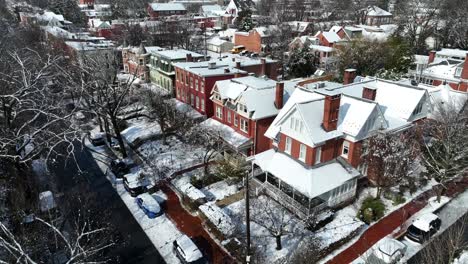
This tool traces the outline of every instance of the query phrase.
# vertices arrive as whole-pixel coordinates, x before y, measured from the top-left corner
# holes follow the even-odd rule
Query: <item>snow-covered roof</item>
[[[183,49],[177,49],[175,50],[164,50],[160,51],[158,50],[151,52],[153,53],[169,59],[172,60],[178,60],[185,59],[187,55],[187,54],[191,54],[193,58],[201,58],[205,56],[203,55],[198,53]]]
[[[175,63],[174,66],[178,67],[197,75],[202,76],[211,76],[224,75],[238,73],[242,73],[247,74],[247,72],[240,70],[236,68],[236,62],[241,62],[241,66],[245,67],[246,66],[260,65],[262,63],[261,59],[255,59],[243,56],[236,56],[232,55],[221,59],[214,59],[210,61],[194,62],[183,62]],[[266,59],[266,63],[272,63],[276,61],[270,59]],[[229,72],[225,73],[225,69],[229,69]],[[214,67],[208,67],[211,63]]]
[[[338,35],[334,32],[324,32],[320,31],[314,36],[316,37],[322,34],[325,39],[330,43],[336,43],[342,41],[342,40],[339,35]]]
[[[334,26],[328,31],[331,32],[337,33],[342,29],[344,28],[341,26]]]
[[[232,42],[219,38],[221,37],[216,36],[214,37],[213,37],[207,40],[207,44],[210,45],[219,46],[225,43],[232,43]]]
[[[308,197],[313,198],[328,192],[361,175],[357,170],[346,164],[341,158],[324,163],[311,167],[304,165],[287,155],[270,148],[270,150],[255,155],[254,163],[258,165],[263,171],[267,171],[288,184],[292,187]]]
[[[106,42],[96,43],[92,42],[74,41],[66,41],[65,44],[71,48],[77,51],[87,51],[106,50],[112,50],[114,46],[115,45],[111,42]]]
[[[150,3],[150,6],[153,11],[185,11],[186,9],[183,4],[179,3]]]
[[[217,5],[205,5],[201,6],[201,9],[203,13],[213,14],[215,13],[224,12],[223,8],[219,5],[215,4]]]
[[[438,59],[433,63],[429,64],[429,65],[422,73],[423,76],[426,76],[438,79],[447,80],[458,80],[459,77],[456,76],[457,70],[458,69],[463,67],[464,62],[462,62],[457,60],[445,59]]]
[[[316,45],[310,45],[309,48],[314,51],[327,52],[333,52],[334,50],[334,48],[326,46]]]
[[[310,22],[296,21],[291,21],[286,23],[290,26],[293,31],[299,32],[303,32],[307,29],[310,24]]]
[[[438,218],[438,216],[432,213],[428,213],[421,216],[412,223],[412,225],[421,230],[427,232],[430,230],[430,223]]]
[[[195,187],[191,184],[189,183],[187,183],[179,187],[184,194],[192,200],[194,201],[198,201],[205,200],[206,198],[205,194],[201,191]]]
[[[468,93],[460,91],[455,90],[446,84],[442,84],[435,87],[433,86],[419,85],[419,87],[422,87],[428,90],[431,102],[432,108],[432,114],[436,114],[440,109],[441,106],[447,110],[454,109],[452,110],[460,111],[467,102],[468,100]]]
[[[389,12],[377,6],[369,6],[367,9],[367,16],[392,16],[392,13]]]
[[[439,51],[436,52],[436,56],[441,57],[445,57],[459,59],[464,60],[468,53],[468,50],[455,49],[445,48],[444,48]]]
[[[184,260],[188,262],[193,262],[203,257],[202,253],[200,251],[194,243],[188,236],[184,234],[184,235],[175,240],[179,246],[183,251],[184,256]]]
[[[200,211],[208,218],[213,225],[215,225],[218,230],[225,235],[229,236],[232,235],[235,230],[235,226],[232,222],[231,218],[219,207],[215,204],[206,204],[199,206]]]
[[[64,22],[65,20],[63,16],[64,15],[56,14],[51,11],[46,11],[42,14],[39,14],[35,16],[40,20],[45,21],[49,21],[53,19],[55,19],[61,22]]]
[[[238,133],[232,128],[212,118],[203,121],[200,125],[208,129],[210,133],[213,133],[219,136],[230,145],[239,150],[246,147],[250,146],[252,144],[252,140]]]

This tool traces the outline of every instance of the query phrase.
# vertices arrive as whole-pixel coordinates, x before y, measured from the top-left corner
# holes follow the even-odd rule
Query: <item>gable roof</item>
[[[369,6],[367,9],[367,16],[392,16],[392,13],[389,12],[377,6]]]
[[[320,31],[316,33],[315,37],[318,37],[321,33],[325,39],[330,43],[336,43],[342,41],[342,39],[335,33],[337,32],[324,32]]]

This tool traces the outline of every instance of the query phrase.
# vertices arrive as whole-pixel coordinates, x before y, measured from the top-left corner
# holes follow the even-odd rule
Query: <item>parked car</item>
[[[432,213],[427,213],[416,219],[408,229],[405,238],[411,241],[423,244],[426,241],[439,230],[441,225],[441,221],[439,217]]]
[[[147,187],[151,184],[147,176],[140,170],[140,171],[133,173],[127,174],[123,176],[123,180],[125,189],[129,192],[132,197],[135,197],[147,191]]]
[[[121,148],[119,143],[117,139],[118,138],[112,137],[111,139],[110,146],[115,150],[119,151]]]
[[[244,50],[239,53],[239,54],[243,56],[247,56],[251,53],[247,50]]]
[[[89,136],[89,139],[93,146],[100,146],[105,145],[106,140],[105,142],[106,134],[103,132],[99,132],[95,133],[91,133]]]
[[[162,211],[160,206],[158,202],[151,194],[147,193],[144,193],[139,195],[136,199],[136,202],[138,205],[149,218],[155,218],[158,216],[162,215]]]
[[[198,264],[207,263],[207,262],[204,258],[202,253],[201,252],[191,239],[186,235],[183,235],[177,239],[173,241],[173,250],[177,256],[181,261],[181,262],[189,264]]]
[[[393,264],[398,262],[404,255],[406,251],[406,245],[403,243],[393,238],[389,237],[386,237],[381,240],[374,246],[373,245],[372,251],[367,259],[367,263],[384,264]]]
[[[133,160],[126,158],[128,159],[116,159],[111,161],[109,167],[109,168],[112,172],[117,178],[121,178],[126,174],[130,173],[131,168],[135,166],[135,164],[133,161]]]

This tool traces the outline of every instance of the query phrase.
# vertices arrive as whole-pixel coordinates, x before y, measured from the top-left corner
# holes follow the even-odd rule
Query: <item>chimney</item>
[[[241,69],[241,63],[242,62],[238,61],[236,62],[236,66],[234,66],[238,69]]]
[[[364,87],[362,93],[362,98],[370,100],[375,101],[377,89],[374,88]]]
[[[465,61],[463,67],[461,75],[461,79],[463,79],[468,80],[468,52],[465,57]]]
[[[284,101],[283,102],[284,90],[284,83],[282,82],[277,82],[276,84],[275,101],[275,106],[278,110],[282,109]]]
[[[186,62],[193,62],[193,58],[191,53],[187,53],[186,56]]]
[[[215,69],[216,67],[216,62],[212,61],[210,62],[208,62],[208,69]]]
[[[224,73],[229,73],[230,71],[230,69],[229,68],[225,68],[224,71]]]
[[[235,62],[235,58],[233,57],[232,56],[232,61]]]
[[[324,102],[323,123],[323,127],[325,131],[329,132],[337,129],[339,111],[341,94],[330,96],[328,95],[326,96]]]
[[[355,78],[356,78],[356,69],[346,69],[344,73],[343,84],[345,85],[353,83]]]
[[[266,60],[265,58],[261,58],[261,69],[260,76],[262,76],[266,75]]]
[[[435,50],[431,50],[429,53],[429,57],[428,64],[433,63],[435,59],[436,53],[436,51]]]
[[[240,72],[236,72],[234,75],[234,78],[240,78],[241,77],[241,73]]]

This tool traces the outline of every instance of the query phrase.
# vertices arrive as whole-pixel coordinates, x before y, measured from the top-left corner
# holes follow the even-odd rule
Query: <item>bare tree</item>
[[[440,105],[435,113],[435,120],[431,120],[425,123],[423,130],[426,136],[421,140],[422,160],[430,177],[434,178],[443,188],[438,193],[438,199],[440,202],[440,197],[448,182],[457,177],[465,177],[467,172],[468,164],[468,147],[466,143],[468,139],[466,132],[468,128],[468,110],[466,107],[461,111],[455,107]]]
[[[381,132],[365,141],[363,148],[365,151],[362,156],[364,162],[368,167],[368,173],[371,180],[377,187],[377,198],[380,198],[382,191],[394,186],[401,182],[409,173],[413,163],[414,155],[410,144],[405,141],[405,134],[393,134]]]
[[[262,227],[266,229],[268,233],[271,237],[275,238],[276,244],[276,250],[282,250],[282,243],[281,238],[286,235],[291,234],[295,232],[297,223],[291,213],[288,212],[284,207],[280,205],[275,202],[270,198],[260,196],[252,201],[252,214],[251,221]]]

